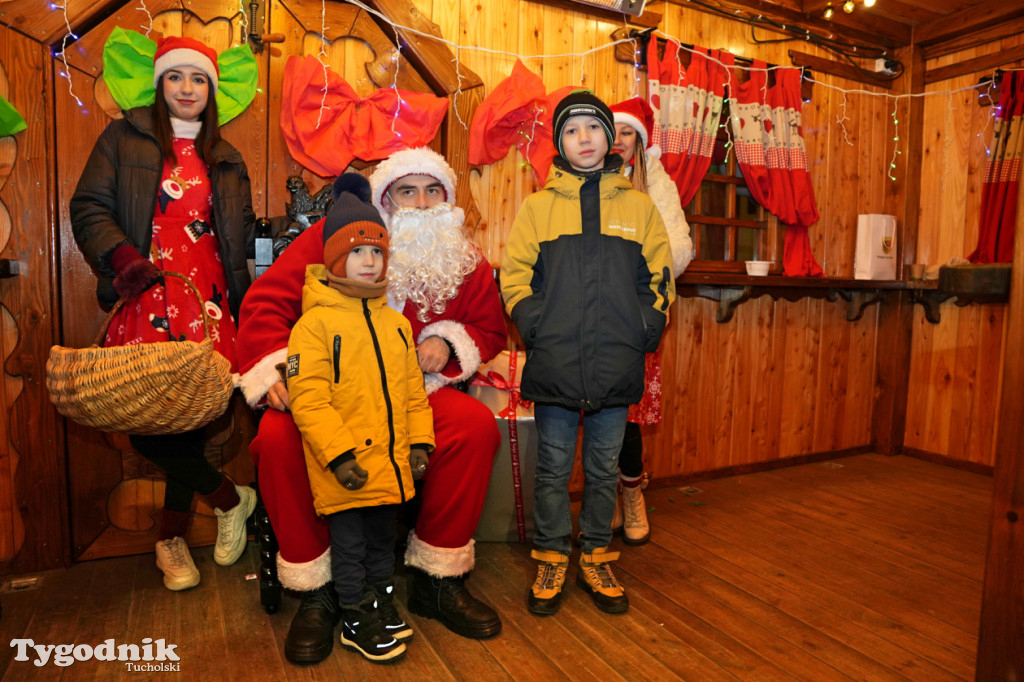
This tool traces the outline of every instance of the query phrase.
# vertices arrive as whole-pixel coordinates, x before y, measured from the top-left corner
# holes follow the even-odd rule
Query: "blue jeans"
[[[552,405],[535,405],[535,421],[538,432],[538,461],[536,474],[534,516],[536,528],[534,543],[538,548],[569,555],[571,551],[570,535],[572,528],[568,488],[575,457],[580,411]],[[607,408],[583,414],[584,439],[582,457],[585,479],[579,525],[582,536],[581,545],[584,552],[609,545],[612,537],[611,524],[613,518],[618,477],[618,456],[621,449],[628,411],[628,406]]]

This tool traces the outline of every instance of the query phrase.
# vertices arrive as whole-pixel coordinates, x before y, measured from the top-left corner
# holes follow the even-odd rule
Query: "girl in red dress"
[[[659,160],[660,148],[651,145],[653,130],[653,112],[647,102],[640,98],[633,98],[611,106],[617,134],[612,150],[622,156],[624,172],[631,177],[634,188],[649,195],[660,212],[666,227],[673,256],[673,276],[679,277],[692,258],[692,243],[677,187],[667,174]],[[662,418],[661,399],[662,392],[660,354],[656,351],[645,356],[645,392],[640,404],[630,406],[627,425],[619,460],[620,472],[621,506],[617,505],[612,529],[622,527],[625,544],[638,545],[647,542],[651,534],[642,491],[647,482],[642,459],[642,436],[640,426],[659,424]]]
[[[121,297],[127,301],[109,325],[105,346],[204,339],[202,310],[209,314],[215,349],[235,365],[235,321],[242,296],[250,283],[245,255],[255,236],[248,174],[240,153],[220,138],[215,95],[219,76],[216,52],[198,40],[172,36],[159,41],[154,62],[155,104],[125,111],[123,118],[110,124],[95,145],[70,204],[72,228],[80,249],[98,274],[97,294],[101,304],[108,306]],[[132,446],[166,473],[165,500],[156,547],[157,562],[169,590],[181,590],[196,586],[201,579],[184,539],[194,495],[198,491],[216,512],[219,530],[213,560],[225,566],[238,560],[246,544],[245,522],[256,504],[253,489],[237,486],[204,458],[204,430],[164,436],[131,436]],[[188,277],[201,293],[201,302],[178,278],[159,278],[160,270],[175,271]]]

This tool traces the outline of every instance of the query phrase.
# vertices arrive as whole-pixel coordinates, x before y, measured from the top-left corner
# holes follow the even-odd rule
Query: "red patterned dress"
[[[208,168],[196,150],[192,139],[175,138],[172,143],[178,164],[173,167],[165,160],[153,226],[150,260],[160,269],[179,273],[190,279],[200,292],[202,303],[179,278],[166,277],[164,285],[155,285],[139,296],[126,302],[109,325],[104,346],[114,346],[179,340],[201,341],[204,337],[202,313],[204,307],[211,321],[210,332],[216,350],[231,362],[232,371],[237,371],[235,348],[236,327],[227,300],[228,290],[217,237],[211,224],[213,197]]]
[[[645,354],[645,390],[641,401],[637,404],[629,406],[628,421],[634,423],[642,425],[653,425],[662,422],[662,407],[661,403],[662,391],[660,356],[660,352],[656,351]]]

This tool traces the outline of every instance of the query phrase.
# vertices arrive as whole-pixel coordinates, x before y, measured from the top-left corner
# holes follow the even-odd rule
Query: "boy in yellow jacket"
[[[584,431],[583,458],[585,481],[579,518],[581,553],[577,585],[591,595],[598,609],[616,614],[628,610],[628,598],[609,567],[619,554],[609,550],[620,452],[629,405],[639,402],[644,392],[644,353],[656,350],[675,294],[668,237],[662,220],[650,197],[634,189],[621,172],[622,158],[609,152],[615,137],[614,117],[606,105],[589,91],[578,90],[565,97],[553,111],[553,138],[558,150],[544,188],[525,199],[508,238],[501,273],[501,295],[527,349],[521,388],[523,396],[535,402],[535,420],[539,436],[534,515],[536,527],[532,556],[541,563],[526,602],[531,613],[550,616],[558,610],[571,550],[568,484],[572,470],[581,411]]]
[[[398,614],[393,602],[394,527],[398,506],[415,495],[413,480],[424,474],[434,442],[432,413],[427,398],[408,320],[385,304],[388,235],[378,212],[370,203],[371,191],[368,181],[356,173],[340,175],[334,186],[334,201],[323,228],[325,265],[308,265],[303,293],[303,314],[291,331],[288,348],[287,381],[292,413],[301,434],[316,512],[327,517],[331,541],[332,576],[342,614],[341,644],[375,662],[393,661],[405,653],[404,641],[413,633]]]

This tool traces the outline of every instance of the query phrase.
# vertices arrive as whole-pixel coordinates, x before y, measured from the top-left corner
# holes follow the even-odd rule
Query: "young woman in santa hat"
[[[254,221],[248,172],[239,152],[220,138],[216,100],[219,72],[215,50],[187,36],[160,39],[154,58],[155,103],[129,110],[104,130],[91,153],[69,206],[77,246],[98,275],[97,294],[101,306],[110,307],[119,297],[128,301],[111,322],[104,345],[109,346],[203,338],[202,309],[210,316],[215,349],[235,365],[235,320],[241,299],[250,282],[246,260],[247,247],[254,241]],[[246,544],[245,522],[256,504],[254,490],[237,486],[204,458],[204,431],[200,430],[165,436],[131,436],[132,446],[166,473],[165,501],[156,547],[157,562],[168,590],[183,590],[199,584],[200,576],[184,540],[194,493],[198,492],[216,512],[219,531],[213,559],[220,565],[232,565],[240,556]],[[201,291],[201,302],[177,279],[158,277],[161,270],[183,273]]]
[[[630,177],[634,188],[649,195],[660,212],[668,233],[673,259],[673,273],[677,277],[685,270],[692,257],[692,244],[689,227],[685,219],[676,185],[667,174],[660,161],[660,147],[652,145],[654,120],[653,111],[645,100],[636,97],[611,106],[616,128],[616,137],[612,150],[623,158],[624,173]],[[640,403],[630,407],[623,445],[619,458],[621,503],[616,506],[613,529],[623,528],[624,541],[628,544],[639,545],[649,541],[650,530],[642,491],[648,481],[643,467],[641,426],[661,423],[661,377],[659,352],[655,351],[645,356],[645,393]]]

